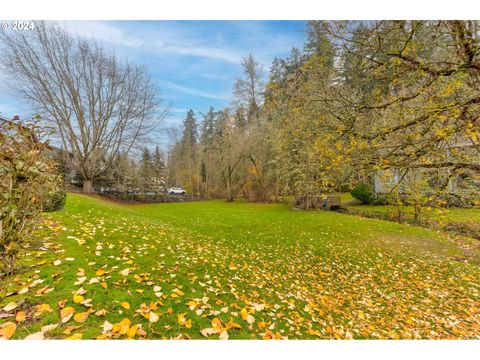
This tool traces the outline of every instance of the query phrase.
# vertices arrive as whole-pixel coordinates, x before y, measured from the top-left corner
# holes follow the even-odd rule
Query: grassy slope
[[[278,335],[293,338],[386,338],[449,338],[480,338],[480,299],[478,282],[480,271],[477,266],[451,260],[462,255],[461,250],[443,235],[421,228],[333,213],[291,211],[286,205],[265,205],[217,201],[137,206],[122,206],[78,195],[69,195],[66,210],[49,215],[52,220],[61,222],[58,243],[50,232],[60,228],[51,222],[47,239],[48,251],[39,253],[34,250],[23,262],[34,266],[23,271],[16,281],[10,279],[1,285],[8,291],[14,291],[31,282],[34,269],[38,268],[38,277],[54,290],[42,296],[34,296],[37,289],[1,300],[0,305],[26,298],[27,304],[49,303],[54,310],[20,325],[14,337],[21,338],[47,324],[58,322],[57,302],[64,299],[79,312],[87,310],[83,305],[73,304],[72,295],[81,285],[86,291],[85,298],[91,298],[94,310],[106,309],[108,313],[103,317],[91,313],[85,323],[77,323],[73,320],[48,333],[49,337],[66,337],[63,333],[70,326],[80,326],[71,333],[82,332],[84,338],[96,337],[102,332],[99,326],[106,320],[115,324],[125,318],[142,325],[149,338],[202,337],[200,330],[210,327],[213,319],[220,318],[225,325],[232,318],[242,329],[228,329],[229,338],[260,338]],[[159,321],[152,324],[135,312],[143,304],[158,300]],[[109,273],[96,278],[109,286],[104,290],[99,283],[87,284],[101,266]],[[250,325],[239,313],[244,307],[256,321]],[[162,297],[156,297],[153,290],[154,285],[161,286]],[[123,300],[130,304],[129,311],[121,307]],[[125,276],[118,272],[127,268],[132,272]],[[81,284],[73,284],[84,275],[87,279]],[[52,261],[62,259],[62,265],[53,266]],[[82,239],[87,242],[81,246],[76,239]],[[45,260],[45,265],[34,265]]]

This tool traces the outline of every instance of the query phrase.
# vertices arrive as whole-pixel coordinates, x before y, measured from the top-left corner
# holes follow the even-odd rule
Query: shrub
[[[64,207],[66,200],[66,190],[64,184],[59,184],[59,186],[55,186],[55,188],[48,192],[43,205],[43,211],[48,212],[56,211],[61,209]],[[59,183],[62,183],[63,181],[59,179]],[[62,175],[57,175],[60,176]]]
[[[0,124],[0,261],[6,274],[13,274],[18,253],[22,250],[37,222],[47,197],[58,189],[59,176],[56,170],[55,162],[46,156],[48,149],[48,142],[40,141],[39,137],[45,134],[45,130],[41,129],[35,122],[28,124],[17,121]]]
[[[374,201],[375,197],[372,186],[366,183],[362,183],[357,185],[356,185],[351,192],[352,196],[360,201],[364,204],[370,204]]]

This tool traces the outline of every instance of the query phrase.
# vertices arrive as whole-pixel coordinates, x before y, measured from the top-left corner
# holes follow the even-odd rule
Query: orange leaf
[[[15,323],[11,322],[7,322],[2,325],[0,325],[0,339],[10,339],[13,335],[15,332],[17,327]]]
[[[88,317],[89,313],[90,312],[81,312],[83,313],[78,313],[74,315],[74,320],[81,323],[85,322]]]
[[[16,317],[16,321],[19,323],[25,321],[26,317],[26,315],[24,311],[19,311],[18,313],[17,311]]]
[[[61,318],[61,322],[64,323],[68,322],[71,318],[72,317],[74,312],[74,308],[72,307],[67,307],[63,309],[62,309],[60,313]]]

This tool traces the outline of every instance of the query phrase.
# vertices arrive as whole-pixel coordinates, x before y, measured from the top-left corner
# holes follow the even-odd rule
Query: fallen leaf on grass
[[[135,325],[129,328],[127,332],[127,335],[129,338],[133,338],[135,335],[139,327],[138,323],[137,325]]]
[[[3,309],[3,310],[8,312],[9,311],[13,310],[19,305],[15,302],[11,302],[7,304]]]
[[[103,332],[111,331],[113,328],[113,324],[109,323],[111,322],[105,321],[103,325],[102,326]]]
[[[68,322],[70,320],[74,313],[74,308],[72,307],[67,307],[63,309],[62,309],[60,313],[61,318],[61,322],[64,323]]]
[[[76,333],[64,339],[67,340],[81,340],[83,336],[83,334],[81,333]]]
[[[207,337],[215,333],[215,331],[211,328],[205,328],[200,331],[203,336]]]
[[[88,317],[89,313],[90,312],[81,312],[83,313],[78,313],[74,315],[74,320],[77,322],[81,323],[85,322]]]
[[[45,338],[43,333],[42,332],[38,332],[29,335],[24,339],[27,340],[43,340]]]
[[[154,323],[158,321],[159,320],[159,316],[153,312],[150,312],[149,315],[149,321],[152,323]]]
[[[10,339],[13,335],[15,333],[17,326],[15,323],[11,322],[8,322],[1,325],[0,326],[0,339]]]
[[[122,302],[121,305],[123,308],[128,310],[129,308],[130,310],[130,304],[127,302]]]
[[[40,332],[44,334],[49,331],[53,330],[58,327],[59,324],[49,324],[51,325],[47,325],[42,327]]]
[[[80,295],[74,295],[73,298],[74,303],[81,303],[84,299],[84,297]]]
[[[49,304],[44,303],[37,306],[35,316],[36,317],[40,316],[43,312],[53,312],[53,311]]]
[[[92,307],[91,301],[92,301],[91,297],[90,299],[86,299],[80,302],[80,304],[84,305],[86,307]]]
[[[19,323],[25,321],[26,317],[26,315],[24,311],[19,311],[18,313],[17,311],[16,317],[16,321]]]
[[[127,276],[131,271],[131,269],[127,268],[123,270],[118,273],[122,275],[124,276]]]
[[[107,310],[103,309],[96,311],[95,314],[97,316],[105,316],[107,312]]]

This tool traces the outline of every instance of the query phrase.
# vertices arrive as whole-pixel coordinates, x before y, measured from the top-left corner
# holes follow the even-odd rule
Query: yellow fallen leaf
[[[219,318],[215,318],[211,321],[211,325],[212,325],[214,329],[217,328],[222,328],[222,322]]]
[[[25,321],[26,317],[26,315],[24,311],[19,311],[18,313],[17,311],[16,317],[16,321],[19,323]]]
[[[127,330],[127,335],[129,338],[133,338],[134,337],[136,333],[138,328],[139,328],[139,325],[135,325],[131,327],[130,327],[128,331]]]
[[[127,302],[122,302],[121,305],[124,309],[130,309],[130,304]]]
[[[231,319],[230,317],[230,320],[225,324],[227,329],[234,328],[240,329],[243,327],[239,324],[234,322],[232,317]]]
[[[13,335],[15,333],[17,326],[15,323],[11,322],[8,322],[1,325],[0,326],[0,339],[10,339]]]
[[[68,322],[70,320],[74,313],[74,308],[72,307],[67,307],[63,309],[62,309],[60,313],[61,318],[61,322],[64,323]]]
[[[101,275],[105,274],[105,270],[102,268],[101,268],[97,270],[95,274],[97,276],[101,276]]]
[[[88,317],[89,313],[90,312],[81,312],[83,313],[78,313],[74,315],[74,320],[77,322],[81,323],[85,322]]]
[[[76,333],[64,339],[67,340],[81,340],[83,336],[83,334],[81,333]]]
[[[243,308],[242,310],[241,308],[241,315],[243,320],[246,321],[247,319],[248,313],[246,309],[247,308]]]
[[[177,319],[179,324],[181,324],[181,325],[185,323],[186,319],[185,317],[186,313],[180,313],[182,314],[177,314]]]
[[[124,318],[120,323],[114,324],[112,331],[112,332],[116,333],[125,334],[127,333],[130,327],[131,322],[128,318]]]
[[[84,299],[84,297],[80,295],[75,294],[73,297],[74,304],[75,303],[81,303]]]
[[[105,289],[106,289],[108,285],[106,284],[108,283],[102,282],[100,285]]]
[[[37,313],[40,314],[44,312],[53,312],[53,311],[49,304],[43,303],[45,304],[38,305],[37,308]]]

